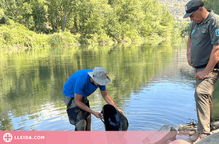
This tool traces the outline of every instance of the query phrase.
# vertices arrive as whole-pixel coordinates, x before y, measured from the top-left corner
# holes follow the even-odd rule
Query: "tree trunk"
[[[62,32],[64,32],[66,24],[66,22],[68,18],[72,12],[73,8],[71,8],[71,9],[67,16],[66,15],[66,11],[65,9],[64,20],[62,28]]]
[[[64,32],[66,23],[68,16],[66,16],[66,12],[65,10],[64,20],[62,28],[62,32]]]

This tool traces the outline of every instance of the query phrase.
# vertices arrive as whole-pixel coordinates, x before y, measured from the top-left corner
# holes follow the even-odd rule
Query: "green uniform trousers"
[[[195,91],[195,95],[196,107],[198,122],[198,133],[201,133],[210,134],[210,124],[212,120],[212,113],[213,107],[212,94],[214,90],[214,87],[217,81],[219,74],[219,70],[217,69],[213,69],[210,73],[204,80],[196,79],[197,87]],[[196,73],[200,71],[204,70],[204,68],[199,68],[201,69],[195,69],[195,71]]]

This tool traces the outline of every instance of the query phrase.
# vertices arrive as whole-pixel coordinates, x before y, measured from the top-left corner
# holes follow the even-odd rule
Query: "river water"
[[[186,55],[186,42],[175,42],[172,44],[164,43],[159,45],[153,46],[147,44],[126,46],[122,45],[112,46],[83,46],[67,48],[59,48],[35,49],[16,52],[2,52],[0,55],[0,130],[9,131],[73,131],[75,127],[69,124],[66,112],[66,107],[62,99],[62,93],[63,85],[73,73],[81,69],[92,69],[97,66],[105,68],[112,82],[107,87],[107,91],[119,108],[123,110],[129,122],[129,131],[157,131],[163,128],[172,126],[177,128],[179,124],[185,124],[191,122],[197,122],[194,97],[195,81],[193,69],[187,64]],[[97,111],[101,111],[102,107],[106,103],[101,96],[98,90],[89,97],[91,109]],[[214,110],[213,115],[214,119],[219,119],[219,84],[217,83],[213,96],[214,104]],[[101,120],[92,116],[92,131],[104,131],[104,125]]]

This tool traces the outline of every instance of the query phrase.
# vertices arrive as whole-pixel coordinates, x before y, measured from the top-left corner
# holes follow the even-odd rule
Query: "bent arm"
[[[213,46],[213,49],[212,49],[209,61],[205,69],[205,71],[209,72],[207,73],[209,74],[213,69],[218,62],[219,60],[219,45],[217,46]]]
[[[204,70],[196,73],[195,77],[199,79],[203,79],[207,77],[207,76],[214,68],[217,63],[218,63],[219,59],[219,46],[213,46],[213,48],[211,52],[210,58],[208,63]]]
[[[99,116],[101,113],[93,111],[82,102],[82,100],[83,96],[81,95],[79,95],[75,93],[75,103],[79,108],[92,114],[96,117],[99,118]]]
[[[190,54],[191,46],[190,48],[191,42],[192,42],[190,37],[188,37],[187,46],[187,60],[189,65],[193,67],[191,64]]]
[[[190,52],[191,46],[190,48],[191,43],[191,39],[192,38],[188,37],[187,46],[187,54],[190,54]]]

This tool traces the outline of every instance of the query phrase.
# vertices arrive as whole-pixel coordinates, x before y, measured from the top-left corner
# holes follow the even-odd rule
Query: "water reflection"
[[[16,130],[57,131],[74,130],[74,127],[69,124],[66,112],[66,108],[62,100],[62,89],[64,84],[71,74],[81,69],[92,69],[97,66],[104,67],[113,82],[106,87],[109,94],[120,108],[124,111],[129,121],[129,130],[134,131],[141,131],[158,130],[164,125],[174,126],[176,127],[180,124],[184,124],[196,119],[195,103],[193,94],[195,87],[194,73],[187,63],[185,55],[185,51],[186,43],[175,45],[167,45],[151,46],[147,45],[123,47],[125,46],[112,47],[108,46],[102,47],[85,47],[57,49],[40,49],[25,51],[14,53],[1,54],[0,61],[0,130]],[[99,91],[97,91],[89,97],[91,107],[93,110],[100,111],[105,102],[102,98]],[[105,130],[103,123],[98,119],[92,116],[92,131],[99,131]],[[218,89],[219,85],[217,84],[214,94],[214,109],[219,107]],[[219,114],[215,109],[213,115],[215,119],[219,118]]]

